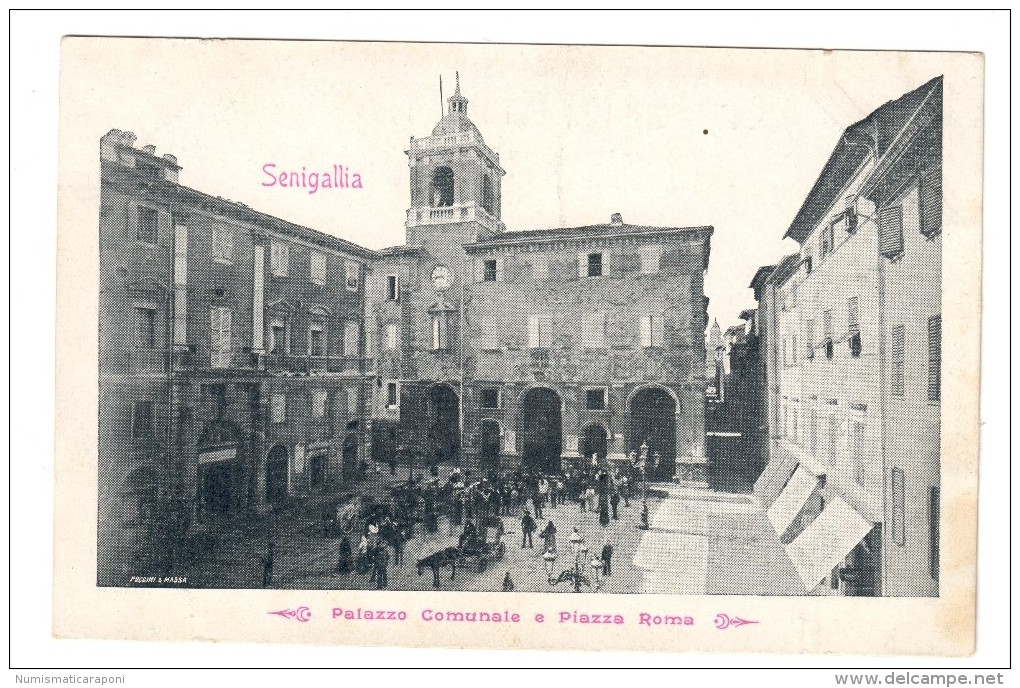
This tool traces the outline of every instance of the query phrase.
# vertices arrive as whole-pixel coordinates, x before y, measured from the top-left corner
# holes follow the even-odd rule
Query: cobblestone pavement
[[[593,586],[581,588],[583,592],[621,593],[803,595],[795,570],[759,507],[751,496],[683,489],[669,483],[655,486],[666,498],[649,497],[650,530],[639,530],[641,500],[631,500],[627,508],[620,502],[618,516],[605,529],[599,524],[597,512],[582,512],[576,502],[546,508],[538,521],[540,531],[550,519],[556,524],[558,554],[552,575],[573,567],[574,559],[568,538],[576,525],[590,550],[587,560],[600,551],[607,540],[614,546],[612,577],[595,576],[586,562],[581,567]],[[310,501],[270,518],[209,526],[215,531],[214,546],[186,572],[193,587],[258,588],[262,585],[262,558],[271,537],[276,544],[272,587],[291,589],[375,589],[368,573],[336,573],[340,539],[324,535],[320,518],[325,499]],[[520,515],[503,516],[506,556],[480,571],[476,561],[458,569],[451,582],[449,566],[441,570],[441,590],[501,591],[505,575],[509,572],[516,592],[574,592],[572,583],[549,584],[542,556],[544,543],[535,532],[534,548],[521,549]],[[419,575],[415,562],[441,549],[456,545],[460,530],[441,517],[438,532],[429,534],[419,526],[413,539],[406,543],[401,565],[391,557],[387,588],[393,590],[431,590],[433,580],[430,568]],[[358,487],[359,492],[381,497],[400,479],[384,474],[369,474]]]

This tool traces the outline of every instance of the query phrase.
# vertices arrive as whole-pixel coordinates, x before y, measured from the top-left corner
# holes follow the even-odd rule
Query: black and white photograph
[[[961,550],[947,554],[944,503],[973,491],[963,463],[943,466],[944,399],[955,398],[966,421],[978,381],[944,377],[943,306],[965,312],[980,305],[965,294],[943,295],[943,237],[980,244],[980,224],[950,205],[973,191],[944,170],[943,142],[954,93],[970,93],[981,58],[962,54],[656,48],[66,38],[64,82],[86,83],[99,69],[82,56],[94,55],[106,66],[105,98],[82,97],[75,149],[92,150],[92,174],[75,182],[99,212],[76,220],[95,251],[95,495],[91,495],[96,589],[145,589],[156,596],[198,589],[338,592],[358,591],[358,605],[266,607],[282,623],[333,618],[353,626],[397,592],[455,593],[414,616],[425,622],[508,622],[514,607],[562,595],[548,614],[559,625],[691,626],[733,633],[775,632],[742,598],[944,598],[948,555],[960,587]],[[727,599],[713,614],[689,600]],[[483,606],[466,593],[499,593]]]

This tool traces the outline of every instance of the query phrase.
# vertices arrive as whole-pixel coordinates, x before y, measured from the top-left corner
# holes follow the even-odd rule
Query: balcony
[[[494,232],[500,231],[500,222],[481,206],[474,203],[468,203],[442,207],[411,208],[407,210],[407,216],[406,227],[414,227],[428,225],[440,225],[475,221]]]
[[[424,151],[472,145],[476,143],[482,143],[476,137],[474,133],[469,131],[450,134],[439,135],[412,139],[411,146],[411,151]]]

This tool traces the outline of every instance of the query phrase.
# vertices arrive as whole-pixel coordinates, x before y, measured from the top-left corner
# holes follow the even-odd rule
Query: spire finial
[[[459,76],[459,71],[455,71],[455,81],[456,79],[455,93],[456,97],[461,95],[460,91]]]

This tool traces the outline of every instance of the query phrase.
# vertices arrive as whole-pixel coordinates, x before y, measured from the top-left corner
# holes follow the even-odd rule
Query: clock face
[[[438,291],[445,291],[452,285],[452,274],[449,268],[444,265],[439,265],[432,271],[432,279],[434,287]]]

